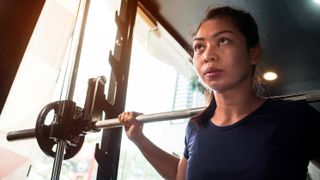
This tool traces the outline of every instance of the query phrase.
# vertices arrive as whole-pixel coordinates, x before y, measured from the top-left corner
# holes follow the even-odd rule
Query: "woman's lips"
[[[204,73],[204,77],[211,78],[216,78],[220,76],[223,71],[219,69],[208,69],[210,70],[206,70]]]

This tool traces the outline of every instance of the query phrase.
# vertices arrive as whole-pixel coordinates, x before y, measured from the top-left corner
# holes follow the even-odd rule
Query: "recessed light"
[[[266,72],[263,74],[263,78],[268,81],[275,81],[273,80],[277,79],[278,75],[276,73],[269,71],[271,72]]]

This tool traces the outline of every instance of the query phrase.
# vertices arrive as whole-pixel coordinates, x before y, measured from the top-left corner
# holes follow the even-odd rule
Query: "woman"
[[[184,156],[179,159],[161,150],[145,137],[142,130],[143,125],[134,118],[140,113],[132,112],[125,112],[119,115],[118,119],[124,125],[127,135],[138,147],[146,158],[165,179],[190,179],[194,180],[213,179],[251,180],[272,179],[306,179],[308,161],[320,157],[320,148],[318,143],[320,128],[320,113],[305,102],[299,101],[294,102],[275,99],[268,99],[258,96],[253,88],[255,68],[261,57],[262,49],[260,45],[257,25],[251,15],[245,12],[228,7],[222,7],[209,10],[206,16],[199,26],[194,36],[193,47],[194,54],[193,60],[196,71],[203,84],[211,94],[208,107],[202,112],[196,116],[191,118],[186,130]]]

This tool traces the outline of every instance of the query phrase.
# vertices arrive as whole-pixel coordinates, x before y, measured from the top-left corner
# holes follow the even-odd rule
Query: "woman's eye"
[[[219,45],[222,45],[227,44],[231,41],[227,38],[222,38],[218,40]]]
[[[195,44],[193,47],[194,52],[200,51],[200,50],[204,49],[204,45],[200,44]]]

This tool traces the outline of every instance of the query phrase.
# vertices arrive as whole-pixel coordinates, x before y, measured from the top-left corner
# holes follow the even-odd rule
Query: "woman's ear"
[[[260,45],[258,45],[252,48],[250,48],[250,54],[251,64],[254,65],[258,64],[260,60],[262,55],[263,49]]]

